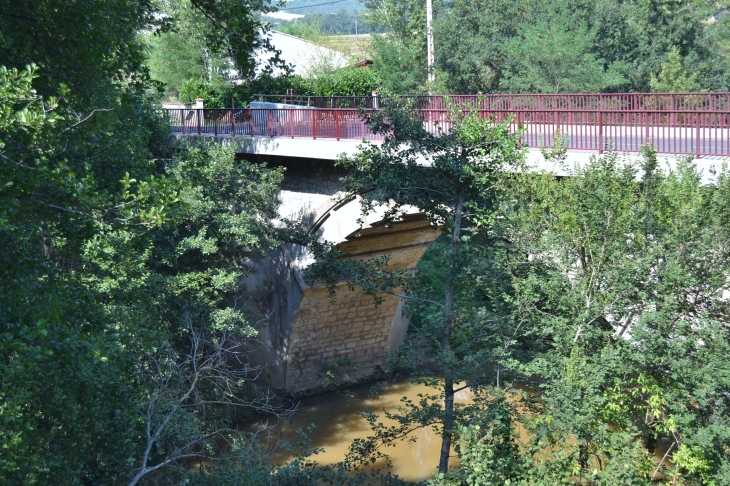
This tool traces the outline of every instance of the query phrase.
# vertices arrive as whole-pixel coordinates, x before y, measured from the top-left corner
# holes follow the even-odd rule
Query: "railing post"
[[[213,110],[213,114],[214,130],[214,137],[217,137],[218,133],[217,127],[218,123],[218,119],[217,116],[218,112],[217,110]]]
[[[598,119],[599,131],[598,135],[599,149],[599,154],[603,153],[604,146],[603,141],[603,118],[602,116],[603,112],[599,110],[598,115]],[[603,104],[601,99],[601,105]]]
[[[269,136],[273,138],[273,110],[269,109],[268,112],[267,122],[268,126]]]
[[[317,140],[316,139],[317,137],[316,134],[316,118],[315,113],[317,109],[315,108],[311,110],[312,116],[312,133],[313,139]]]
[[[294,123],[293,119],[294,115],[294,111],[293,109],[289,109],[288,111],[289,121],[290,132],[290,136],[293,140],[294,136],[294,129],[293,131]]]
[[[250,136],[253,137],[254,135],[254,130],[255,126],[254,121],[254,110],[252,109],[250,109],[249,123],[250,127]]]
[[[197,117],[197,130],[199,136],[202,132],[201,130],[201,126],[204,122],[204,98],[195,98],[195,106]]]
[[[649,118],[651,114],[650,112],[646,112],[645,114],[646,118],[645,127],[645,139],[647,144],[650,138],[649,134],[650,128],[650,123]]]
[[[180,114],[181,128],[183,134],[187,133],[186,119],[185,110],[180,110]]]
[[[599,98],[599,110],[598,114],[599,122],[599,135],[598,139],[599,143],[599,154],[603,153],[604,146],[603,139],[603,112],[605,104],[604,95],[600,93]]]
[[[334,113],[335,134],[335,138],[339,141],[340,140],[339,121],[339,110],[335,110]]]
[[[569,126],[573,127],[573,111],[575,107],[574,96],[575,95],[568,95],[568,110],[569,108],[568,118],[567,122]]]
[[[701,113],[697,112],[695,117],[696,123],[696,138],[695,136],[696,142],[696,158],[700,159],[700,152],[701,154],[700,145],[700,119]]]

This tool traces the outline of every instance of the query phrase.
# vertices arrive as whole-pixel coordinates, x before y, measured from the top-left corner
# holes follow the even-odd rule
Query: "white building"
[[[280,57],[288,64],[294,65],[293,73],[307,77],[315,75],[323,71],[332,71],[349,65],[349,60],[346,54],[324,47],[294,36],[276,31],[271,31],[267,34],[273,47],[281,52]],[[256,53],[257,72],[261,71],[273,54],[266,52],[260,51]]]

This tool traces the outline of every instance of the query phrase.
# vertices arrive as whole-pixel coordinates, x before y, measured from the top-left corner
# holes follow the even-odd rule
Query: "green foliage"
[[[344,359],[336,360],[328,365],[325,370],[325,376],[331,380],[335,380],[341,372],[342,368],[356,368],[355,363],[350,359]]]
[[[649,91],[652,77],[656,77],[673,48],[678,50],[685,70],[696,75],[697,89],[724,91],[729,87],[727,39],[730,35],[730,25],[722,6],[691,0],[664,0],[653,2],[630,2],[567,0],[474,1],[451,0],[434,3],[434,29],[436,64],[436,84],[429,89],[440,93],[598,91]],[[367,21],[375,32],[386,32],[387,36],[373,41],[373,58],[376,69],[388,88],[397,93],[425,90],[426,79],[425,4],[409,0],[391,0],[383,2],[365,2]]]
[[[365,34],[370,33],[371,30],[368,25],[364,22],[365,18],[357,12],[352,10],[339,9],[333,12],[329,11],[322,13],[307,13],[303,8],[299,13],[307,15],[304,18],[282,23],[273,27],[276,30],[309,40],[315,42],[314,38],[310,36],[314,30],[315,35],[346,35]],[[355,25],[357,21],[357,32]]]
[[[369,96],[374,91],[378,90],[381,85],[380,79],[374,71],[367,69],[345,68],[328,75],[309,79],[298,76],[282,76],[274,77],[263,75],[249,82],[239,85],[211,82],[193,79],[185,81],[181,86],[180,95],[180,101],[191,102],[198,98],[204,98],[206,107],[230,107],[232,102],[237,106],[246,106],[254,99],[256,94],[273,94],[286,95],[291,88],[298,96]]]
[[[619,73],[626,68],[618,63],[613,64],[606,70],[604,59],[597,59],[595,54],[591,50],[596,40],[596,30],[589,30],[583,22],[576,25],[575,20],[553,13],[548,19],[518,26],[518,35],[505,43],[507,62],[503,72],[504,79],[499,84],[504,91],[519,93],[561,93],[602,92],[619,87],[628,81]]]
[[[3,59],[37,54],[45,70],[0,68],[0,247],[2,251],[0,302],[0,472],[6,484],[129,484],[143,457],[156,469],[154,482],[174,481],[176,474],[162,466],[184,463],[186,454],[214,456],[219,449],[210,433],[220,429],[222,439],[235,416],[244,417],[253,410],[250,368],[230,369],[210,357],[231,355],[232,351],[210,354],[221,346],[245,342],[249,350],[256,335],[251,314],[240,300],[240,277],[246,274],[251,260],[271,248],[276,236],[269,222],[274,217],[280,172],[234,161],[233,149],[180,148],[173,158],[168,128],[143,90],[152,87],[145,78],[136,36],[146,20],[147,5],[112,4],[105,10],[91,1],[72,9],[43,1],[8,13],[3,5]],[[207,361],[193,397],[185,394],[191,382],[188,351],[195,344]],[[19,42],[16,34],[26,33],[24,20],[16,18],[32,8],[41,27],[34,34],[36,43]],[[87,45],[75,47],[78,25],[88,25]],[[147,423],[161,433],[150,438],[144,433]],[[17,22],[5,29],[9,17]]]
[[[423,55],[421,47],[414,43],[401,41],[387,35],[374,34],[372,40],[373,52],[373,69],[382,80],[382,84],[386,91],[392,93],[416,93],[423,92],[427,76],[427,71],[423,61]]]
[[[148,62],[151,78],[164,84],[167,91],[181,93],[186,82],[207,79],[211,69],[203,47],[193,39],[178,32],[169,32],[147,37],[149,56]]]
[[[269,0],[234,1],[228,0],[163,0],[155,6],[165,14],[157,26],[142,37],[145,41],[149,58],[146,62],[152,78],[162,83],[169,95],[174,96],[185,91],[185,83],[211,83],[215,86],[226,85],[231,79],[248,80],[255,78],[255,50],[273,50],[268,37],[264,35],[268,30],[268,24],[259,21],[259,13],[267,13],[276,9]],[[280,68],[286,72],[287,68],[278,56],[274,54],[266,66],[260,66],[266,74]]]
[[[309,92],[301,94],[313,94],[321,96],[369,96],[372,92],[380,88],[381,82],[376,72],[370,69],[346,68],[335,71],[331,76],[323,77],[319,77],[309,81]]]
[[[442,475],[428,483],[435,486],[458,485],[478,486],[519,484],[520,478],[524,473],[524,465],[519,463],[521,459],[518,448],[518,439],[515,435],[513,411],[507,402],[503,400],[482,402],[481,407],[475,409],[474,424],[459,426],[456,446],[461,464],[449,474]]]
[[[266,75],[262,75],[238,86],[227,82],[209,81],[198,79],[187,79],[181,86],[179,95],[182,102],[192,102],[197,98],[204,98],[206,107],[215,108],[231,107],[232,103],[236,107],[245,107],[255,98],[254,94],[287,94],[289,89],[294,89],[296,93],[304,93],[309,94],[309,82],[298,76],[280,76],[274,77]]]
[[[373,68],[383,81],[384,88],[393,93],[408,93],[424,91],[427,77],[426,62],[426,12],[425,3],[412,0],[387,0],[383,2],[368,0],[364,2],[367,13],[363,20],[375,33],[372,38]],[[439,2],[434,3],[435,10],[440,10]],[[386,35],[376,35],[382,33]]]
[[[260,48],[273,50],[266,35],[267,25],[260,20],[260,14],[275,11],[277,7],[269,0],[164,0],[159,8],[172,16],[170,28],[176,29],[198,40],[207,50],[207,56],[214,57],[218,56],[229,59],[241,79],[249,79],[253,77],[256,63],[253,52]],[[274,66],[284,67],[277,55],[272,60]]]
[[[725,430],[727,403],[721,392],[727,385],[728,370],[721,357],[729,343],[724,327],[730,309],[721,297],[728,284],[723,269],[729,255],[722,235],[726,234],[727,174],[723,172],[712,186],[702,186],[694,165],[685,160],[669,173],[659,170],[655,154],[647,148],[640,167],[613,154],[595,160],[565,180],[524,175],[507,182],[509,209],[494,228],[516,251],[499,266],[507,272],[509,297],[491,293],[509,307],[503,318],[518,320],[536,345],[532,357],[514,368],[527,376],[540,376],[540,401],[534,416],[524,423],[533,436],[527,447],[540,475],[582,476],[603,484],[647,483],[661,470],[639,448],[644,438],[667,440],[685,466],[665,473],[689,484],[700,478],[703,484],[727,482],[726,469],[728,437]],[[539,455],[545,446],[567,453],[564,464]],[[562,446],[570,436],[576,446]]]
[[[284,33],[309,41],[316,44],[320,43],[325,34],[322,31],[317,23],[294,21],[295,22],[290,22],[282,26],[279,30]]]
[[[661,71],[657,77],[652,76],[650,83],[651,90],[655,92],[691,92],[696,91],[700,88],[697,79],[697,72],[689,76],[684,70],[682,64],[682,60],[678,50],[675,46],[669,53],[666,62],[662,63],[662,67]]]
[[[43,0],[36,2],[0,2],[0,66],[19,67],[34,62],[43,70],[44,76],[36,82],[36,88],[41,95],[50,96],[58,93],[58,86],[63,83],[70,89],[71,103],[84,103],[76,107],[89,111],[94,108],[109,108],[113,106],[112,84],[130,80],[129,87],[142,88],[145,78],[143,49],[138,37],[138,32],[154,24],[153,14],[155,9],[151,1],[126,0],[111,2],[101,0],[84,0],[76,2],[71,9],[66,1],[58,0]]]
[[[0,153],[3,187],[0,196],[0,243],[3,253],[2,279],[7,283],[0,292],[0,362],[2,406],[0,412],[2,451],[0,468],[10,484],[72,484],[82,480],[112,483],[129,468],[129,455],[116,454],[120,448],[129,452],[135,446],[133,425],[137,416],[129,397],[134,373],[134,358],[124,351],[122,330],[109,327],[104,306],[85,285],[79,269],[82,248],[99,224],[136,224],[143,228],[156,224],[175,200],[175,188],[139,168],[151,167],[137,156],[150,153],[145,145],[158,123],[151,111],[135,105],[135,96],[118,99],[118,122],[133,113],[137,122],[118,132],[131,138],[116,145],[117,160],[100,162],[109,154],[109,137],[102,133],[95,136],[95,155],[88,158],[88,131],[73,115],[67,104],[52,97],[43,98],[34,88],[36,75],[34,65],[22,71],[0,67]],[[135,180],[115,165],[114,161],[135,174]]]

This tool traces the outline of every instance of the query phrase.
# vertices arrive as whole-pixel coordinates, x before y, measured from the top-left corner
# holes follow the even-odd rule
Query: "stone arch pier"
[[[327,289],[322,285],[308,285],[302,277],[303,270],[313,262],[302,246],[289,243],[274,251],[246,281],[248,295],[263,317],[259,330],[263,348],[258,352],[257,361],[267,364],[266,373],[270,384],[277,389],[294,394],[314,391],[334,382],[356,382],[378,374],[386,357],[402,343],[408,326],[402,300],[394,295],[383,295],[380,306],[360,289],[349,290],[345,284],[339,285],[335,301],[328,298]],[[342,200],[340,179],[344,174],[331,160],[245,156],[255,161],[265,161],[271,166],[283,166],[287,169],[280,196],[280,215],[297,221],[320,238],[337,244],[345,258],[363,258],[388,255],[390,269],[406,270],[415,268],[431,242],[438,238],[439,232],[433,229],[423,215],[416,212],[407,215],[389,228],[380,225],[381,214],[361,215],[359,199]]]

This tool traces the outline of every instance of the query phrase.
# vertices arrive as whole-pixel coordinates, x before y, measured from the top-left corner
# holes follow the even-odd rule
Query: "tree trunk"
[[[442,346],[444,356],[448,361],[450,350],[450,339],[453,321],[452,311],[453,303],[453,293],[456,270],[458,246],[460,241],[460,231],[463,208],[464,191],[462,187],[458,195],[454,211],[454,221],[452,229],[449,270],[446,287],[444,305],[444,332]],[[452,440],[452,429],[454,421],[454,400],[453,373],[446,363],[443,368],[444,380],[444,391],[445,399],[441,454],[440,452],[439,472],[445,474],[448,470],[448,464]]]

